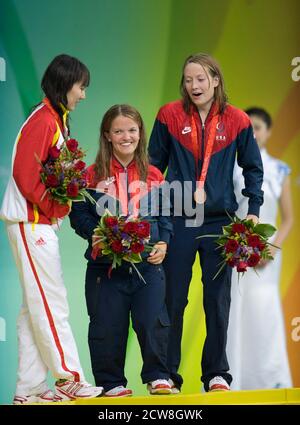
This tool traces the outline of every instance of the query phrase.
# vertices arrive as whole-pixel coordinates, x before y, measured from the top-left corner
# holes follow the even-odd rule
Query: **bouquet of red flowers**
[[[36,157],[42,168],[40,175],[42,181],[46,187],[43,197],[48,193],[50,193],[53,199],[62,204],[66,204],[70,201],[78,201],[87,198],[94,202],[94,200],[86,190],[87,184],[87,178],[86,163],[81,160],[85,155],[75,139],[70,139],[63,142],[60,148],[54,146],[50,148],[48,158],[43,164],[37,156]]]
[[[262,259],[267,260],[272,260],[273,258],[269,249],[269,245],[273,245],[267,240],[273,235],[277,228],[269,224],[260,223],[256,224],[251,220],[241,219],[235,216],[230,224],[223,227],[223,235],[203,235],[198,238],[209,237],[219,237],[216,241],[218,248],[222,249],[222,256],[224,259],[221,264],[220,268],[214,277],[215,279],[226,265],[236,269],[238,273],[245,273],[248,267],[256,269],[255,268]]]
[[[108,255],[112,262],[111,270],[121,265],[123,260],[131,263],[139,275],[142,280],[144,280],[135,266],[134,263],[138,263],[142,262],[141,252],[150,252],[152,248],[149,243],[150,237],[150,222],[137,218],[121,216],[113,216],[107,209],[105,212],[101,218],[99,224],[94,230],[92,257],[95,260],[97,256]]]

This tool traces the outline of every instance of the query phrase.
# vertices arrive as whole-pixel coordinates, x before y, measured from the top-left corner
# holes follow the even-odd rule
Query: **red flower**
[[[239,233],[244,233],[246,230],[246,226],[244,224],[240,223],[234,223],[232,226],[232,231],[233,235],[235,233],[241,234]]]
[[[46,187],[57,187],[59,184],[59,182],[57,178],[54,174],[51,174],[47,176],[45,183]]]
[[[105,220],[106,225],[111,228],[117,225],[118,225],[118,219],[115,217],[114,217],[108,216],[110,217],[106,217]]]
[[[123,251],[123,247],[121,241],[117,240],[116,240],[111,243],[111,248],[113,252],[117,253],[121,253]]]
[[[232,239],[228,240],[228,241],[225,246],[226,253],[231,252],[235,252],[239,245],[237,241],[235,239]]]
[[[236,262],[234,258],[231,258],[227,260],[227,264],[231,267],[233,268],[234,266],[235,268]]]
[[[78,161],[77,161],[74,167],[74,169],[80,171],[84,170],[85,166],[86,168],[86,163],[80,160]]]
[[[260,239],[258,235],[251,235],[249,236],[248,236],[247,240],[248,246],[253,247],[251,248],[259,247],[260,243],[261,245]]]
[[[134,243],[132,243],[131,248],[132,252],[136,254],[138,254],[144,251],[144,245],[140,243],[136,242]]]
[[[124,227],[123,230],[126,233],[137,233],[139,224],[135,222],[127,222]]]
[[[243,261],[240,261],[237,265],[237,272],[244,272],[246,271],[248,266],[247,262]]]
[[[78,142],[74,139],[69,139],[66,143],[66,145],[69,151],[71,152],[75,152],[77,150],[78,146]]]
[[[150,233],[150,223],[145,221],[137,224],[136,235],[141,238],[144,238],[149,237]]]
[[[69,183],[67,187],[67,195],[71,197],[76,197],[78,194],[79,189],[77,184],[75,183]]]
[[[257,244],[257,248],[260,250],[258,251],[263,251],[266,246],[266,244],[260,241],[258,245]]]
[[[54,146],[50,148],[49,151],[49,156],[54,159],[57,159],[60,155],[60,150],[55,146]]]
[[[253,253],[249,258],[247,262],[249,267],[255,267],[259,262],[261,258],[260,257],[257,253]]]

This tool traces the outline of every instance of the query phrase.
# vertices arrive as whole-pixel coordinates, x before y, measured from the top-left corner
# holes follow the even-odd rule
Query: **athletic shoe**
[[[209,390],[210,392],[217,391],[229,391],[230,389],[229,385],[225,380],[224,378],[220,376],[216,376],[209,381]]]
[[[13,402],[14,405],[18,405],[36,403],[43,403],[60,401],[60,397],[56,396],[53,391],[49,389],[41,393],[34,395],[29,395],[25,396],[15,395]]]
[[[105,392],[105,397],[127,397],[132,396],[133,393],[131,389],[128,389],[123,386],[117,386],[108,391]]]
[[[172,394],[179,394],[181,392],[180,388],[176,387],[176,386],[173,380],[171,379],[169,379],[168,382],[171,387]]]
[[[163,379],[157,379],[147,384],[147,390],[151,393],[149,394],[156,395],[171,394],[172,392],[171,386],[167,380]]]
[[[61,379],[63,380],[58,380],[55,384],[56,395],[58,395],[63,400],[74,400],[80,398],[94,398],[100,396],[103,392],[103,387],[94,387],[88,383],[83,381],[77,382],[69,380],[65,380]]]

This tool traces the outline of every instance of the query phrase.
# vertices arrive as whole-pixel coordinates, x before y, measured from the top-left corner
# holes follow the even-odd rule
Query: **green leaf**
[[[117,257],[114,253],[113,257],[112,268],[116,268],[117,266]]]
[[[226,232],[227,234],[231,234],[232,227],[231,229],[232,226],[230,225],[226,225],[228,226],[223,226],[223,232]]]
[[[143,260],[142,259],[140,254],[136,254],[134,253],[130,255],[130,261],[134,263],[139,263]]]
[[[232,221],[236,221],[234,220],[239,218],[237,216],[233,216],[233,217],[229,214],[227,210],[225,210],[225,211],[227,215],[230,219]]]
[[[275,227],[269,224],[259,223],[260,224],[256,224],[253,229],[255,233],[256,233],[266,238],[268,238],[270,237],[275,233],[276,229]]]
[[[209,237],[220,237],[224,235],[218,234],[206,234],[208,235],[204,235],[196,237],[196,239],[199,239]]]
[[[213,278],[214,281],[215,279],[221,272],[226,265],[226,261],[224,261],[222,265],[217,272]]]

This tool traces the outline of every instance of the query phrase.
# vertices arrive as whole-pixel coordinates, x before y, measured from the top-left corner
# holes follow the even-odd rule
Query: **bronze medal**
[[[195,192],[194,193],[194,199],[196,203],[200,204],[204,204],[206,200],[206,193],[204,189],[202,188],[197,188]]]

